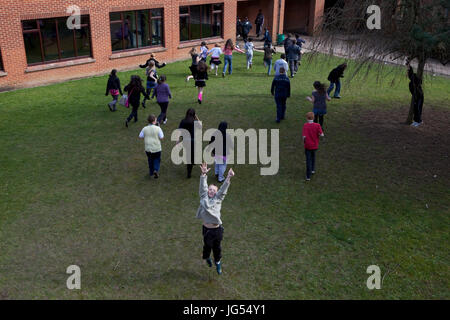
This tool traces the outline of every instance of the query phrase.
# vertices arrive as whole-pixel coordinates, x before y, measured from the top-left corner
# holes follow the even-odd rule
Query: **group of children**
[[[126,106],[131,105],[132,110],[125,122],[126,128],[131,120],[137,123],[139,106],[145,107],[146,100],[156,97],[156,101],[160,105],[161,112],[158,117],[152,114],[147,117],[148,125],[143,128],[138,137],[144,140],[145,151],[148,161],[149,175],[155,179],[159,178],[162,149],[161,140],[165,137],[161,125],[167,123],[167,112],[169,101],[172,96],[165,74],[158,76],[157,68],[165,67],[166,63],[160,64],[153,55],[146,63],[139,66],[146,69],[147,84],[144,90],[141,78],[136,75],[131,76],[130,82],[123,88],[128,96],[123,96],[120,83],[116,70],[112,70],[107,83],[106,95],[111,94],[113,101],[107,104],[111,111],[117,111],[118,95],[122,95],[121,103]],[[199,191],[200,205],[197,211],[197,217],[203,221],[202,231],[203,237],[203,258],[208,266],[212,268],[211,251],[213,252],[216,269],[218,274],[222,274],[221,256],[221,242],[223,238],[223,228],[221,218],[221,205],[229,187],[231,178],[235,175],[231,168],[225,178],[227,155],[231,154],[233,143],[231,138],[226,132],[228,126],[227,122],[221,121],[215,134],[209,144],[215,143],[215,136],[222,136],[222,142],[220,146],[216,146],[212,151],[215,163],[215,175],[218,182],[223,184],[220,188],[213,184],[208,186],[206,175],[209,170],[206,164],[202,164]],[[306,114],[306,121],[302,130],[302,139],[304,144],[306,163],[306,181],[310,181],[316,171],[315,160],[320,138],[324,136],[323,128],[324,120],[331,91],[336,87],[334,98],[340,98],[340,81],[347,64],[342,64],[331,71],[329,76],[330,86],[327,91],[324,84],[318,81],[313,82],[314,91],[311,96],[306,98],[314,105],[312,111]],[[218,75],[218,68],[221,63],[220,56],[224,54],[224,67],[221,75],[225,78],[225,71],[232,75],[232,57],[233,51],[244,53],[240,48],[236,47],[230,39],[226,43],[223,49],[217,44],[210,50],[203,41],[199,54],[194,47],[189,53],[192,59],[190,67],[191,75],[187,76],[186,81],[193,79],[198,90],[197,100],[200,105],[203,99],[203,93],[208,77],[207,57],[210,56],[211,71]],[[291,60],[295,57],[294,62],[287,63],[286,54],[282,54],[280,59],[274,63],[275,75],[272,83],[271,92],[274,97],[277,107],[277,124],[286,118],[286,102],[291,94],[290,80],[286,73],[291,69],[291,78],[297,70],[298,50],[294,42],[289,47],[293,53],[288,50]],[[201,127],[201,122],[193,108],[189,108],[180,123],[178,128],[187,130],[190,134],[190,138],[185,141],[181,138],[178,143],[182,142],[190,157],[190,162],[187,166],[187,177],[191,178],[194,162],[194,125],[196,121]],[[269,42],[264,48],[264,62],[270,76],[272,66],[272,56],[276,51]],[[247,69],[252,69],[254,46],[250,37],[244,46],[247,62]],[[145,97],[140,104],[141,95]]]

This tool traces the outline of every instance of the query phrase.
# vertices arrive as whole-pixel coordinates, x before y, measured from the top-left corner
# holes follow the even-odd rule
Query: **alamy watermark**
[[[66,285],[69,290],[77,289],[81,289],[81,270],[79,266],[75,265],[71,265],[67,267],[66,272],[67,274],[71,274],[68,278],[66,282]]]
[[[248,129],[245,131],[242,129],[226,129],[226,143],[227,147],[226,154],[223,154],[223,134],[217,129],[208,129],[203,133],[202,126],[199,121],[194,121],[194,139],[187,129],[176,129],[171,136],[171,141],[179,141],[182,136],[182,142],[176,144],[171,153],[171,159],[174,164],[200,164],[204,162],[208,164],[218,163],[221,164],[225,155],[226,159],[226,164],[260,164],[266,166],[260,169],[260,175],[274,175],[278,173],[279,167],[279,129],[269,129]],[[202,141],[210,141],[213,135],[216,139],[202,150]],[[268,138],[270,132],[270,155],[268,148]],[[215,157],[211,155],[213,148],[215,151]],[[234,150],[237,150],[235,163]],[[248,152],[248,162],[246,160],[247,150]]]
[[[381,29],[381,10],[379,6],[377,5],[370,5],[367,9],[366,13],[371,15],[367,18],[366,24],[368,29],[371,30],[377,29]]]
[[[66,9],[66,13],[70,14],[66,22],[67,28],[70,30],[77,29],[81,29],[81,16],[80,12],[81,12],[80,8],[76,5],[71,5]]]

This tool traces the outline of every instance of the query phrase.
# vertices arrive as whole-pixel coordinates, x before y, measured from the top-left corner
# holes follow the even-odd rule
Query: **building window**
[[[0,51],[0,71],[4,71],[3,63],[2,59],[1,50]]]
[[[223,6],[223,4],[205,4],[207,5],[185,6],[180,6],[179,12],[180,20],[180,41],[185,41],[215,37],[222,37]]]
[[[110,23],[111,43],[112,51],[117,51],[140,48],[155,46],[163,46],[163,11],[162,7],[157,9],[120,12],[114,12],[110,13]]]
[[[89,15],[82,15],[80,29],[68,29],[66,23],[68,17],[63,17],[47,19],[28,20],[22,21],[23,34],[27,60],[28,65],[39,64],[58,61],[70,60],[76,58],[91,57],[91,47],[89,21]]]

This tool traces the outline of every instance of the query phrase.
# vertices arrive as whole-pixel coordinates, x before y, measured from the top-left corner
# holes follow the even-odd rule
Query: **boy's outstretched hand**
[[[227,179],[230,180],[235,174],[232,168],[230,168],[230,170],[228,172]]]
[[[204,163],[200,166],[202,173],[202,175],[206,175],[207,173],[208,171],[209,173],[210,167],[208,170],[207,165],[208,164]]]

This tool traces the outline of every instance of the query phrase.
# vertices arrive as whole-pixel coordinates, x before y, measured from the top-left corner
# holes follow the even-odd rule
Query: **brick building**
[[[263,11],[265,19],[274,40],[278,33],[297,31],[311,34],[323,11],[325,0],[135,0],[131,1],[119,0],[0,0],[0,90],[4,90],[108,73],[113,68],[120,70],[133,69],[147,60],[150,53],[154,53],[159,61],[173,61],[187,58],[189,50],[194,46],[199,46],[202,40],[210,44],[223,42],[229,38],[236,39],[236,16],[248,16],[252,24],[259,9]],[[80,20],[69,17],[77,8],[68,9],[73,4],[79,8]],[[77,28],[68,28],[68,20]]]

